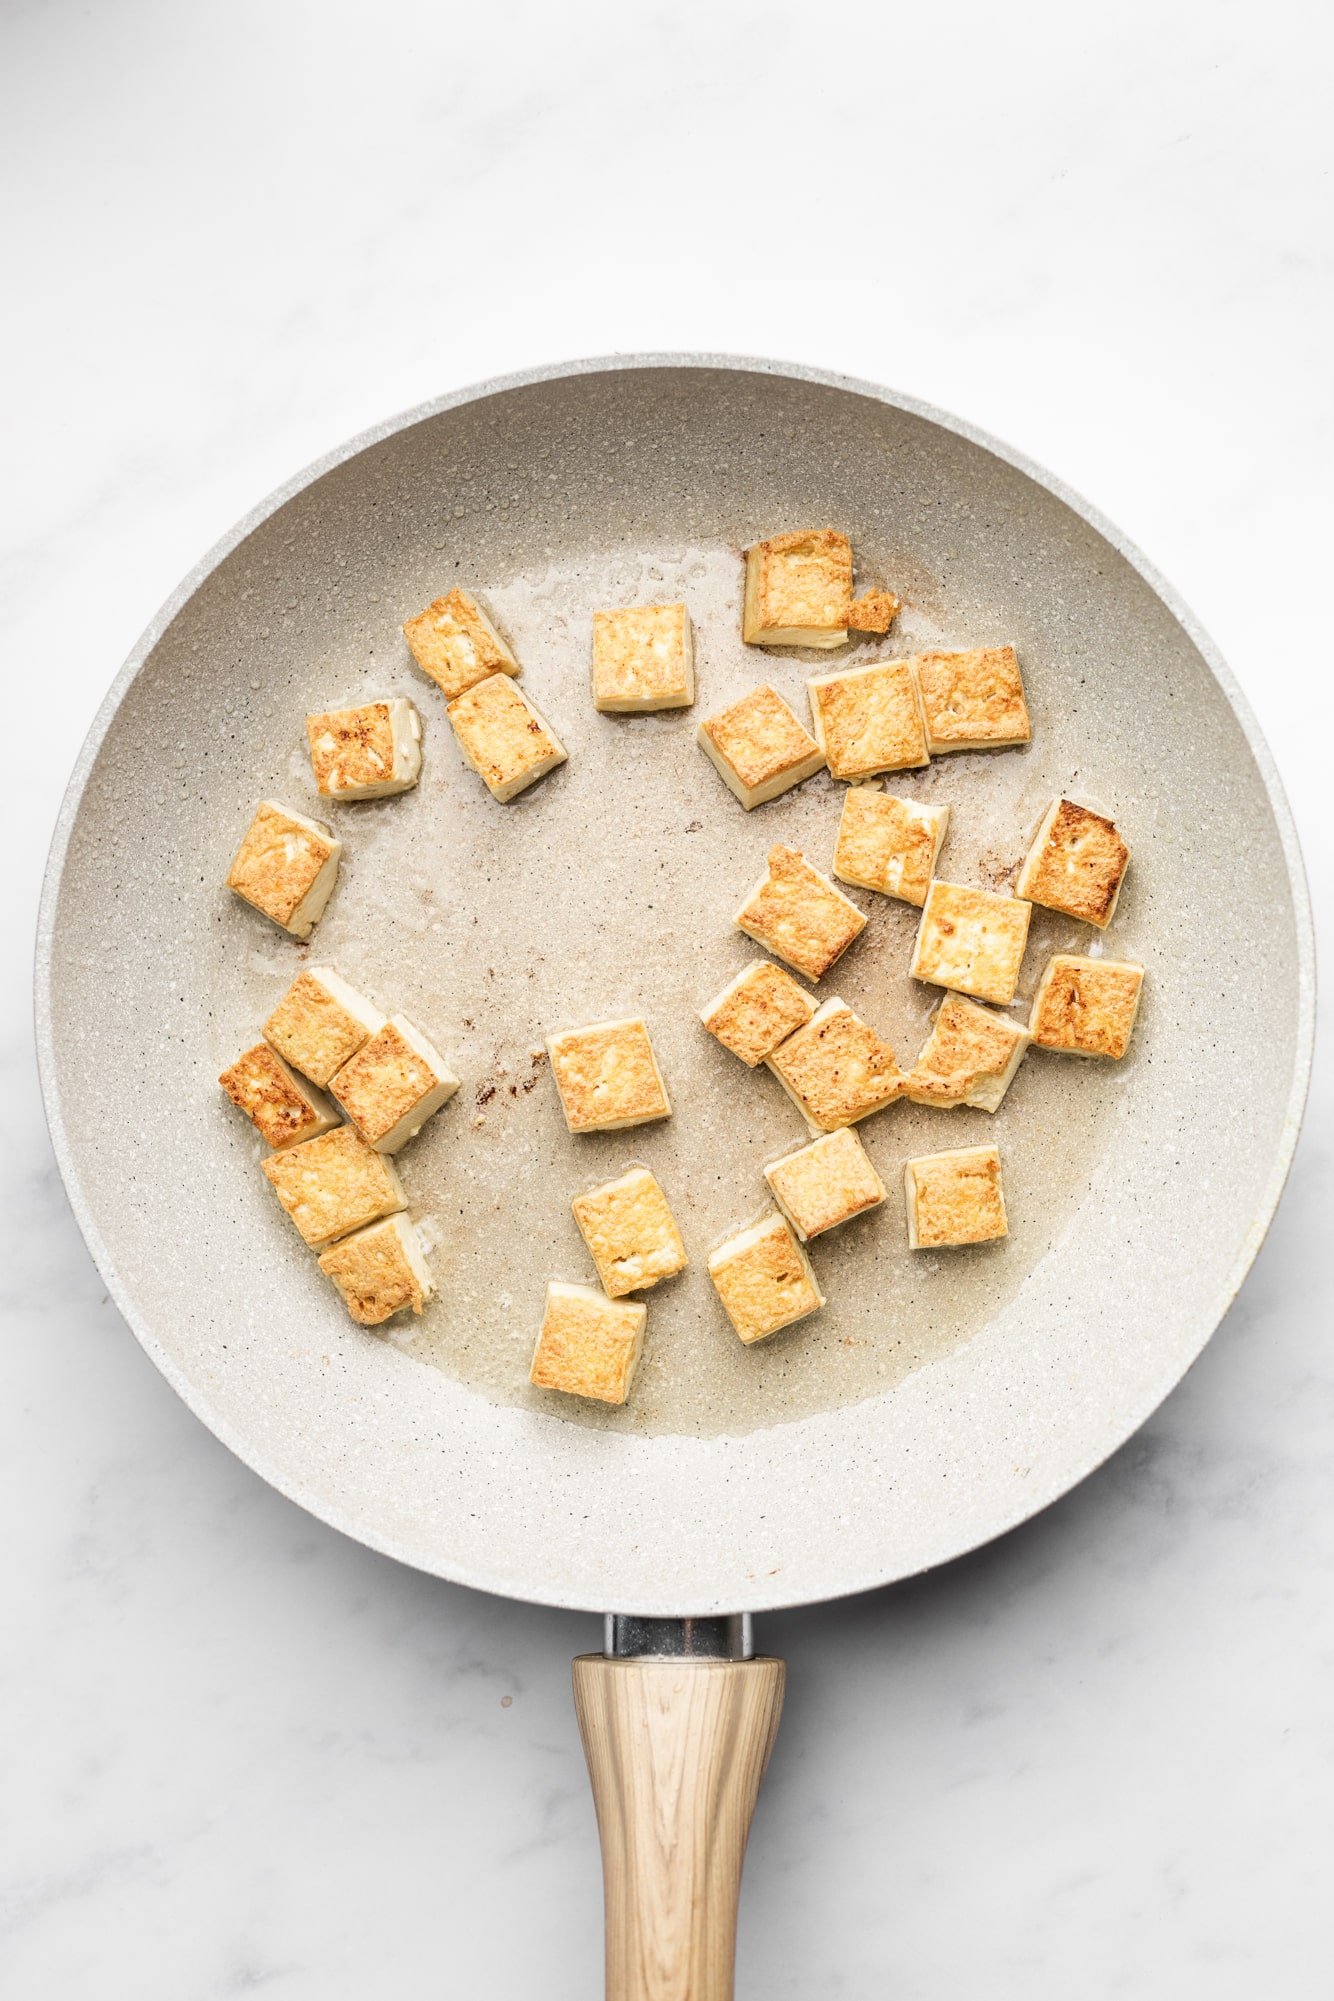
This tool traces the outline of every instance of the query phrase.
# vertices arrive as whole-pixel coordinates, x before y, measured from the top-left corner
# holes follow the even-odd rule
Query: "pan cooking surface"
[[[750,1073],[703,1031],[695,1011],[758,951],[730,919],[774,840],[797,844],[828,869],[844,790],[825,775],[747,816],[694,743],[695,720],[769,677],[804,715],[806,659],[758,655],[739,641],[740,559],[735,548],[669,548],[590,557],[506,580],[489,595],[525,666],[525,683],[568,747],[570,764],[508,808],[495,803],[456,753],[440,699],[400,658],[388,615],[376,663],[331,670],[319,656],[297,668],[282,648],[287,736],[262,751],[262,785],[336,822],[349,854],[339,891],[306,955],[241,906],[225,905],[214,935],[212,1060],[219,1069],[253,1037],[298,962],[328,960],[381,1002],[424,1024],[466,1087],[398,1159],[415,1211],[424,1216],[443,1296],[418,1323],[397,1322],[393,1336],[414,1355],[505,1402],[595,1427],[709,1434],[788,1422],[883,1390],[978,1330],[1067,1231],[1143,1072],[1137,1052],[1123,1067],[1028,1058],[1000,1116],[899,1105],[860,1128],[893,1199],[813,1248],[829,1303],[821,1314],[748,1351],[734,1337],[703,1269],[708,1249],[766,1206],[761,1165],[809,1137],[798,1112],[767,1072]],[[693,1258],[688,1274],[647,1294],[650,1330],[629,1406],[619,1411],[530,1389],[526,1376],[547,1277],[596,1280],[569,1212],[570,1195],[642,1159],[669,1190]],[[1061,707],[1062,671],[1029,663],[1038,744],[1028,752],[953,757],[892,781],[904,793],[949,801],[954,813],[941,873],[993,886],[1011,875],[1050,796],[1079,777],[1135,823],[1135,800],[1117,800],[1105,753]],[[550,1028],[642,1012],[649,1020],[675,1107],[671,1121],[601,1136],[569,1136],[540,1049]],[[586,689],[591,609],[657,597],[690,603],[700,634],[698,708],[639,718],[598,716]],[[427,770],[417,793],[368,807],[317,802],[299,729],[306,710],[392,691],[415,694],[427,718]],[[900,1179],[907,1155],[995,1138],[1001,1142],[1014,1232],[1009,1242],[950,1254],[908,1254]],[[856,891],[872,923],[819,990],[839,993],[889,1035],[905,1064],[923,1041],[938,991],[907,978],[917,912]],[[254,1247],[339,1341],[377,1339],[352,1332],[246,1158],[261,1149],[222,1107],[216,1135],[258,1197]],[[892,644],[906,648],[1004,637],[973,604],[942,624],[925,607],[902,614]],[[1046,913],[1034,924],[1023,999],[1031,995],[1048,949],[1087,949],[1090,930]],[[1152,951],[1136,919],[1133,876],[1112,949]],[[1153,1042],[1152,1011],[1146,1007],[1141,1046]]]
[[[1282,1178],[1305,1058],[1304,916],[1291,891],[1288,837],[1245,729],[1191,637],[1128,559],[1060,498],[986,448],[921,414],[828,383],[730,368],[647,367],[553,377],[461,401],[388,432],[297,489],[197,577],[120,697],[66,810],[38,973],[50,962],[43,1056],[56,1140],[85,1230],[149,1351],[216,1431],[285,1491],[361,1538],[441,1573],[540,1598],[660,1612],[763,1605],[856,1588],[959,1552],[1061,1492],[1132,1430],[1197,1353],[1253,1252]],[[1035,727],[1029,750],[945,758],[889,783],[954,809],[939,871],[949,879],[1006,886],[1049,797],[1068,790],[1117,814],[1135,858],[1107,938],[1036,911],[1020,1002],[1052,950],[1089,948],[1142,959],[1150,974],[1135,1045],[1119,1067],[1029,1053],[999,1115],[895,1106],[860,1128],[892,1199],[812,1247],[829,1306],[756,1350],[740,1348],[702,1269],[711,1245],[764,1207],[763,1162],[807,1137],[774,1079],[747,1071],[700,1029],[694,1011],[756,952],[729,921],[776,839],[829,866],[842,791],[824,776],[746,816],[693,742],[697,718],[764,678],[802,710],[811,659],[741,647],[739,549],[757,534],[829,520],[852,534],[862,576],[905,596],[893,637],[849,647],[839,662],[942,644],[1017,643]],[[441,1297],[388,1340],[356,1330],[271,1199],[253,1140],[214,1086],[302,963],[327,961],[432,1034],[465,1086],[399,1158],[413,1208],[432,1238]],[[546,1278],[593,1276],[567,1207],[571,1194],[635,1161],[655,1168],[683,1224],[693,1269],[650,1293],[646,1351],[628,1409],[604,1411],[532,1392],[525,1377]],[[302,726],[306,710],[395,691],[416,699],[427,727],[421,786],[385,803],[317,807],[347,841],[340,887],[306,952],[219,888],[255,799],[314,805]],[[483,592],[516,645],[529,691],[567,744],[571,762],[508,808],[494,804],[455,750],[439,695],[409,665],[399,623],[456,580]],[[578,1141],[567,1135],[539,1047],[547,1031],[625,1012],[647,1015],[674,1101],[670,1122]],[[586,685],[590,615],[596,606],[682,597],[699,639],[697,708],[633,718],[597,716]],[[935,1256],[906,1252],[900,1170],[908,1154],[995,1138],[1002,1148],[1013,1236],[1006,1244]],[[907,978],[915,912],[854,890],[871,923],[827,981],[912,1060],[938,994]]]

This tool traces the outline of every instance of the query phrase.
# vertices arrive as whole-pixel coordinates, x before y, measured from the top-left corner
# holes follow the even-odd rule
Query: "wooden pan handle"
[[[732,2001],[736,1923],[743,1856],[759,1788],[777,1729],[785,1680],[784,1662],[767,1657],[742,1661],[622,1659],[584,1655],[573,1662],[575,1704],[596,1802],[604,1871],[607,2001]]]

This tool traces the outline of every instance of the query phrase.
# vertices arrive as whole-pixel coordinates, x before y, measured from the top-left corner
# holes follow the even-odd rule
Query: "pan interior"
[[[1297,1057],[1297,929],[1281,838],[1245,733],[1190,638],[1131,564],[1065,503],[994,454],[915,413],[820,383],[730,370],[673,368],[577,375],[499,392],[410,423],[303,486],[210,570],[151,650],[112,720],[74,817],[53,939],[49,1067],[78,1198],[150,1347],[212,1424],[267,1475],[352,1533],[441,1572],[535,1596],[656,1610],[767,1603],[854,1587],[954,1552],[1067,1485],[1131,1429],[1206,1339],[1265,1196]],[[940,870],[949,879],[1007,887],[1047,800],[1068,791],[1113,810],[1135,849],[1126,891],[1108,937],[1038,912],[1021,1000],[1053,948],[1137,957],[1149,973],[1136,1047],[1121,1067],[1029,1054],[999,1115],[893,1107],[861,1129],[891,1201],[813,1248],[829,1307],[757,1350],[740,1348],[702,1270],[712,1244],[764,1207],[763,1162],[807,1136],[773,1078],[748,1073],[701,1030],[694,1011],[754,954],[729,919],[776,839],[829,866],[842,791],[824,776],[746,816],[693,743],[695,719],[764,678],[804,710],[804,678],[829,658],[759,655],[739,642],[740,548],[757,534],[828,520],[849,530],[863,571],[906,599],[892,642],[864,642],[837,660],[1013,639],[1023,659],[1035,734],[1028,751],[944,759],[891,785],[953,808]],[[442,1297],[388,1341],[352,1329],[257,1173],[258,1150],[213,1087],[301,964],[327,962],[429,1031],[465,1087],[400,1159],[405,1184],[432,1240]],[[525,1372],[547,1277],[592,1278],[568,1199],[635,1160],[655,1168],[683,1224],[693,1268],[650,1294],[646,1354],[627,1410],[559,1403],[528,1388]],[[524,661],[524,685],[570,749],[569,765],[509,807],[496,806],[457,756],[439,697],[408,663],[400,621],[457,581],[482,589]],[[340,886],[311,948],[297,947],[217,887],[253,801],[268,794],[323,813],[347,843]],[[568,1136],[539,1049],[550,1028],[630,1013],[647,1016],[674,1101],[671,1121],[597,1139]],[[593,608],[681,598],[697,622],[699,699],[692,715],[597,716],[586,683]],[[426,721],[425,773],[415,793],[383,803],[316,807],[301,728],[306,711],[383,693],[411,694]],[[1013,1234],[1005,1244],[928,1257],[905,1249],[900,1169],[911,1154],[985,1139],[1001,1144]],[[912,1058],[937,995],[907,978],[915,912],[854,890],[871,923],[820,991],[842,993]]]
[[[1077,1212],[1139,1068],[1030,1061],[998,1118],[899,1105],[861,1130],[892,1199],[812,1250],[829,1302],[820,1316],[748,1351],[731,1334],[703,1268],[709,1248],[764,1209],[763,1163],[809,1137],[796,1108],[765,1069],[751,1074],[701,1029],[696,1010],[756,954],[730,919],[776,839],[800,847],[828,870],[844,789],[824,775],[747,817],[697,747],[692,715],[598,716],[587,695],[591,607],[683,597],[699,626],[699,707],[715,709],[768,675],[804,715],[806,660],[757,656],[739,641],[739,557],[731,545],[592,553],[507,578],[489,593],[535,697],[571,753],[564,770],[508,808],[494,804],[455,752],[439,700],[383,640],[387,663],[310,661],[285,703],[289,723],[311,708],[401,691],[420,698],[429,730],[425,779],[409,798],[329,810],[350,854],[345,879],[310,952],[298,951],[239,905],[224,905],[211,937],[212,1065],[218,1071],[250,1042],[299,962],[329,960],[381,1003],[423,1023],[467,1088],[399,1159],[406,1186],[432,1240],[443,1297],[418,1323],[395,1323],[403,1348],[496,1399],[586,1425],[658,1433],[745,1433],[874,1394],[978,1331],[1049,1252]],[[648,1295],[650,1333],[630,1404],[619,1410],[531,1390],[526,1373],[547,1278],[595,1278],[570,1213],[570,1195],[642,1160],[669,1192],[694,1258],[686,1275]],[[1058,714],[1031,752],[949,759],[894,779],[900,792],[951,803],[953,824],[941,871],[966,881],[1008,881],[1052,791],[1067,783],[1079,733]],[[638,1014],[648,1019],[674,1104],[672,1120],[622,1133],[570,1137],[541,1050],[550,1028]],[[901,1166],[911,1154],[994,1139],[1002,1143],[1015,1231],[1010,1241],[952,1255],[907,1252]],[[869,928],[820,991],[837,991],[883,1031],[907,1063],[925,1037],[938,993],[907,977],[917,912],[863,892]],[[355,1339],[249,1163],[258,1146],[208,1091],[196,1111],[251,1210],[256,1249],[339,1341]],[[263,788],[319,813],[307,758],[287,737],[255,744]],[[986,610],[964,605],[945,626],[916,606],[903,617],[893,644],[913,648],[986,636]],[[1041,916],[1027,960],[1026,999],[1049,947],[1086,946],[1088,928]],[[1083,781],[1109,793],[1111,779],[1094,744]],[[1117,938],[1137,951],[1132,893]]]

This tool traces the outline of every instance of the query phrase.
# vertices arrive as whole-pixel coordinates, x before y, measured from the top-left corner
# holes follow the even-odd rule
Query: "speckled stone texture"
[[[666,363],[579,369],[451,400],[334,457],[252,518],[188,581],[129,664],[89,739],[58,831],[39,944],[39,1031],[52,1131],[77,1211],[108,1282],[150,1353],[203,1419],[266,1478],[347,1533],[440,1575],[542,1601],[655,1612],[756,1608],[856,1590],[951,1557],[1033,1512],[1110,1452],[1180,1378],[1241,1279],[1273,1209],[1295,1134],[1309,1055],[1311,970],[1294,843],[1268,760],[1223,671],[1134,559],[1038,477],[945,421],[860,386],[754,368]],[[862,584],[889,584],[905,601],[895,633],[839,654],[848,664],[920,647],[1017,644],[1034,725],[1028,750],[944,758],[894,788],[954,808],[939,867],[947,879],[1006,885],[1049,798],[1067,790],[1115,813],[1135,856],[1105,951],[1142,960],[1150,973],[1132,1054],[1117,1068],[1030,1053],[998,1117],[897,1105],[860,1129],[893,1199],[812,1252],[830,1306],[754,1353],[741,1351],[707,1292],[706,1251],[763,1206],[762,1163],[806,1136],[774,1079],[746,1072],[700,1028],[693,1012],[754,954],[728,918],[776,839],[830,866],[842,791],[823,775],[747,817],[693,743],[693,721],[766,678],[804,711],[804,678],[831,658],[748,652],[740,643],[741,546],[758,535],[828,521],[852,534]],[[427,1215],[441,1293],[404,1346],[355,1330],[270,1199],[250,1137],[213,1084],[305,962],[328,962],[429,1033],[465,1087],[398,1160],[415,1211]],[[557,1411],[525,1378],[547,1277],[589,1277],[567,1200],[636,1159],[658,1172],[686,1236],[693,1270],[652,1294],[644,1359],[626,1411]],[[253,802],[269,794],[310,809],[305,711],[394,692],[417,700],[427,736],[421,786],[400,800],[324,808],[346,845],[342,878],[309,951],[282,936],[219,887]],[[458,757],[436,693],[411,667],[398,625],[456,582],[479,590],[517,647],[528,691],[570,749],[570,763],[510,807],[497,806]],[[657,1128],[571,1140],[534,1050],[552,1027],[643,1012],[676,1110]],[[596,715],[587,686],[592,609],[637,600],[686,600],[698,627],[697,709],[631,718]],[[1002,1145],[1012,1236],[1006,1244],[912,1260],[904,1247],[898,1168],[909,1154],[987,1139]],[[839,992],[912,1059],[936,995],[906,978],[915,912],[855,891],[872,922],[819,992]],[[1038,911],[1020,993],[1028,997],[1050,950],[1088,949],[1088,929]]]

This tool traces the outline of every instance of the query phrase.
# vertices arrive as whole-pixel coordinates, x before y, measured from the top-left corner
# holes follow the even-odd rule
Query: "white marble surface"
[[[789,5],[315,5],[9,4],[0,20],[0,124],[9,304],[4,316],[4,673],[11,752],[0,802],[10,906],[2,1018],[4,1647],[0,1652],[0,1989],[14,2001],[225,1996],[261,1988],[284,2001],[596,1993],[600,1944],[594,1828],[567,1693],[567,1656],[596,1641],[593,1621],[484,1599],[391,1567],[309,1521],[237,1466],[172,1397],[109,1307],[68,1215],[42,1128],[30,1050],[25,966],[47,831],[81,736],[122,655],[177,578],[253,499],[345,434],[454,384],[538,360],[623,348],[713,348],[806,358],[920,393],[1015,441],[1090,496],[1170,574],[1234,661],[1287,776],[1322,910],[1331,896],[1329,593],[1332,321],[1328,12],[1308,5],[1141,5],[816,10]],[[998,1547],[905,1589],[763,1622],[762,1643],[790,1658],[791,1698],[751,1850],[742,1928],[741,1997],[887,1994],[899,2001],[1103,2001],[1313,2001],[1330,1993],[1334,1469],[1329,1068],[1324,1069],[1287,1199],[1249,1285],[1201,1364],[1139,1439],[1072,1498]]]

